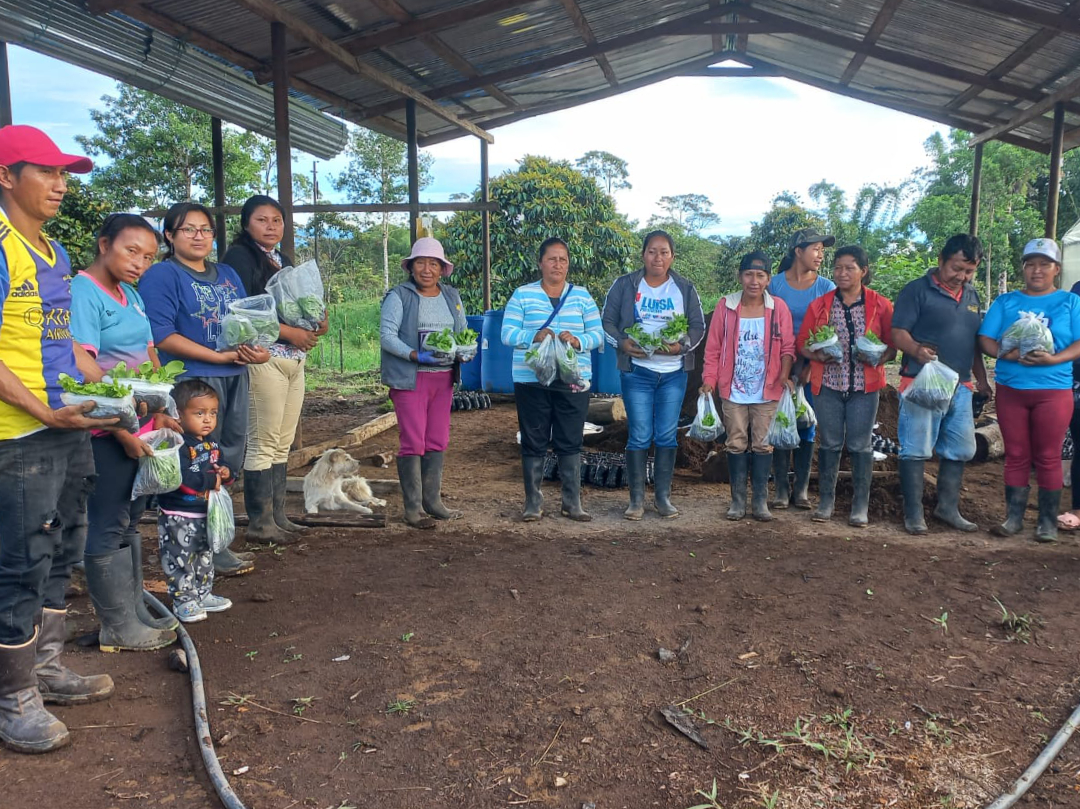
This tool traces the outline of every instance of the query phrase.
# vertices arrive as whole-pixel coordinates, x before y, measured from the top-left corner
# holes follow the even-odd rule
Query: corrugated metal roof
[[[325,110],[346,106],[345,116],[358,123],[398,134],[405,118],[403,96],[386,82],[399,82],[424,95],[417,107],[422,142],[435,142],[465,134],[453,116],[481,127],[494,126],[608,95],[687,71],[699,75],[708,62],[732,59],[856,98],[900,109],[977,132],[1008,123],[1004,139],[1045,151],[1051,134],[1050,109],[1028,121],[1016,117],[1080,77],[1080,4],[1063,16],[1070,0],[1013,0],[988,7],[974,0],[759,0],[713,4],[708,0],[483,0],[275,0],[289,27],[290,62],[299,86]],[[123,6],[130,15],[152,17],[172,34],[194,32],[199,45],[266,80],[270,67],[269,22],[249,0],[152,0]],[[343,48],[382,77],[364,77],[333,60],[300,27]],[[1061,99],[1066,105],[1067,145],[1080,144],[1080,103],[1070,96]]]

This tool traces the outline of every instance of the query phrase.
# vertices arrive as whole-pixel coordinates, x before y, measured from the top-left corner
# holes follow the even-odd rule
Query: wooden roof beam
[[[1076,79],[1067,84],[1057,91],[1021,111],[1007,122],[990,128],[980,132],[969,141],[968,145],[972,146],[1001,136],[1012,131],[1034,119],[1041,117],[1053,109],[1058,102],[1073,99],[1080,94],[1080,79]]]
[[[362,62],[335,42],[271,0],[232,0],[237,4],[268,22],[279,22],[286,26],[291,36],[303,40],[313,47],[323,52],[343,68],[418,104],[451,124],[491,143],[494,139],[489,133],[452,113],[427,96],[389,75]]]
[[[980,11],[1047,28],[1056,28],[1063,32],[1080,35],[1080,20],[1069,16],[1067,11],[1059,12],[1048,11],[1018,0],[945,0],[954,4],[972,8]]]
[[[884,0],[870,28],[863,39],[864,45],[875,45],[894,15],[902,0]],[[843,85],[849,84],[867,58],[864,53],[856,53],[852,58],[840,78],[839,83]]]
[[[597,40],[581,9],[575,0],[561,0],[562,4],[568,15],[570,17],[586,45],[597,45]],[[617,87],[619,83],[614,71],[605,55],[601,53],[596,56],[595,60],[611,87]]]

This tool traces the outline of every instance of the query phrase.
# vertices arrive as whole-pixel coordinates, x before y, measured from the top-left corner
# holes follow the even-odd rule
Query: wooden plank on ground
[[[306,448],[290,453],[288,464],[289,469],[300,468],[308,464],[327,450],[335,448],[349,449],[357,446],[369,439],[397,425],[397,417],[395,412],[390,412],[379,416],[364,424],[347,432],[340,438],[324,441]]]

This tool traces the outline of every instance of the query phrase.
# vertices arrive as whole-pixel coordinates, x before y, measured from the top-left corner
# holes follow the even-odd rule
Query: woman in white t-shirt
[[[677,449],[676,429],[687,385],[687,371],[693,368],[694,350],[704,337],[704,317],[697,291],[692,283],[671,269],[675,255],[673,238],[664,231],[652,231],[644,239],[642,269],[616,279],[607,295],[603,313],[603,323],[609,342],[617,346],[617,360],[628,421],[629,435],[626,450],[626,462],[630,492],[630,503],[624,515],[627,519],[640,520],[643,516],[647,458],[650,446],[654,444],[654,482],[656,511],[663,517],[675,517],[680,512],[670,503],[670,490]]]

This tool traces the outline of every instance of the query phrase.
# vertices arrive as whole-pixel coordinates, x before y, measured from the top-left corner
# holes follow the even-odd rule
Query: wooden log
[[[973,460],[977,462],[983,462],[1004,457],[1004,446],[1000,428],[997,422],[993,422],[975,430],[976,452]]]
[[[385,527],[386,519],[385,514],[378,513],[369,515],[363,515],[352,512],[325,514],[321,513],[313,514],[306,514],[290,518],[299,524],[311,527],[379,528]]]
[[[626,420],[626,409],[621,397],[597,399],[590,400],[586,420],[594,424],[607,425]]]
[[[394,462],[395,455],[392,451],[373,453],[368,459],[368,462],[373,466],[380,468],[389,468],[390,463]]]
[[[288,464],[289,469],[302,468],[327,450],[335,448],[349,449],[357,446],[369,439],[397,425],[397,417],[395,412],[391,412],[379,416],[364,424],[347,432],[340,438],[322,442],[303,449],[290,453]]]

